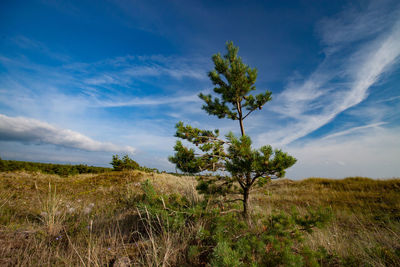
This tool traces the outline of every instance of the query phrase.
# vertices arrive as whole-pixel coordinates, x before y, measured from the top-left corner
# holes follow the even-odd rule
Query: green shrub
[[[276,266],[280,265],[289,266],[317,265],[322,254],[305,250],[303,254],[297,248],[302,246],[304,232],[310,232],[313,227],[320,227],[327,223],[330,218],[331,210],[320,209],[316,211],[310,211],[305,216],[301,216],[295,211],[289,214],[282,213],[277,213],[265,218],[253,218],[261,222],[261,224],[249,226],[244,222],[238,214],[231,213],[212,217],[208,225],[208,235],[198,235],[204,247],[213,246],[213,250],[209,255],[209,260],[213,266]],[[207,230],[202,230],[203,234]]]
[[[233,266],[243,266],[243,264],[240,260],[240,256],[238,252],[237,251],[232,249],[230,245],[225,241],[220,241],[216,246],[213,251],[213,252],[211,260],[211,266],[222,266],[226,267]]]
[[[113,155],[112,160],[110,164],[113,166],[113,170],[115,171],[130,170],[135,170],[140,168],[139,164],[128,156],[129,155],[124,155],[121,160],[119,157],[119,155]]]

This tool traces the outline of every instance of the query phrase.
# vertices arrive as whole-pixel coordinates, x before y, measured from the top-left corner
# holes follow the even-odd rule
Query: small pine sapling
[[[237,199],[232,199],[228,201],[243,201],[243,216],[248,219],[249,211],[249,196],[251,189],[255,186],[262,186],[273,177],[279,178],[285,176],[285,170],[295,164],[295,158],[280,150],[273,150],[271,146],[264,146],[257,150],[252,148],[250,137],[246,135],[243,122],[251,113],[257,110],[261,110],[264,104],[271,100],[271,92],[267,91],[254,96],[248,93],[256,89],[255,84],[257,76],[257,69],[248,67],[238,55],[238,47],[234,46],[231,41],[226,44],[227,54],[222,57],[219,53],[212,57],[214,69],[207,74],[215,87],[213,91],[220,96],[214,97],[210,94],[205,95],[200,92],[199,96],[205,103],[202,108],[209,114],[216,116],[221,119],[226,118],[239,121],[241,136],[237,137],[232,133],[227,134],[226,139],[219,138],[219,130],[212,131],[195,128],[180,122],[175,126],[177,130],[175,136],[194,144],[198,149],[187,148],[179,139],[174,148],[175,152],[174,156],[169,157],[170,162],[174,163],[179,170],[188,173],[201,173],[197,189],[202,193],[210,195],[223,195],[231,194],[242,195]],[[211,175],[210,173],[217,173],[219,175]],[[231,175],[222,175],[228,172]]]

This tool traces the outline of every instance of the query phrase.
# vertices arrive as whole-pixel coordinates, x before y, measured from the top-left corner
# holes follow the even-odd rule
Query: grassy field
[[[232,261],[219,260],[218,251],[224,246],[219,246],[212,237],[202,237],[208,228],[217,231],[210,224],[216,220],[199,210],[199,203],[203,202],[202,209],[211,210],[216,218],[227,212],[227,207],[204,204],[203,198],[196,193],[196,178],[132,171],[98,174],[83,174],[67,177],[37,173],[19,172],[0,172],[0,266],[7,266],[216,266],[229,266],[233,261],[236,252],[226,249]],[[290,255],[303,255],[302,261],[293,258],[293,264],[279,264],[298,266],[400,266],[400,179],[378,180],[363,178],[349,178],[338,180],[311,178],[302,181],[276,180],[254,191],[251,196],[253,223],[248,231],[260,234],[266,232],[267,225],[261,222],[263,218],[269,218],[278,212],[287,213],[295,212],[306,217],[309,211],[328,207],[332,212],[332,218],[322,228],[314,227],[312,231],[305,231],[302,240],[290,246]],[[305,248],[321,252],[316,257],[318,261],[309,261]],[[277,248],[268,245],[263,248],[267,255]],[[284,240],[274,232],[278,241]],[[237,261],[243,265],[246,261]]]

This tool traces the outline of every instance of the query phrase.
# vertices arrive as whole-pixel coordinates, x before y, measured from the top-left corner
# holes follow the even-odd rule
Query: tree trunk
[[[243,195],[243,215],[246,220],[249,218],[249,188],[245,187],[247,188],[244,188]]]
[[[237,102],[237,107],[239,118],[240,127],[242,136],[246,135],[245,134],[245,132],[243,122],[242,109],[241,104],[238,100]]]
[[[249,213],[249,203],[250,183],[250,178],[247,174],[246,179],[246,183],[243,189],[243,216],[244,218],[250,226]],[[243,125],[243,121],[242,110],[241,101],[237,101],[237,107],[239,118],[240,127],[242,136],[246,135],[245,134],[244,126]]]
[[[239,119],[241,131],[242,136],[246,135],[245,134],[243,123],[243,119],[241,118]]]

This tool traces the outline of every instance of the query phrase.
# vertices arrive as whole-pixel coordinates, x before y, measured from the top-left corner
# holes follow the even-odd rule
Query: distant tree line
[[[110,163],[114,168],[100,167],[90,166],[83,164],[74,165],[68,164],[60,164],[44,163],[32,162],[9,160],[2,160],[0,157],[0,172],[26,171],[31,172],[35,172],[39,171],[43,173],[50,174],[54,174],[62,176],[66,176],[73,175],[89,173],[97,174],[111,171],[138,170],[148,172],[153,172],[160,173],[159,169],[141,166],[127,155],[126,155],[121,158],[117,155],[113,155],[112,160]]]
[[[9,160],[2,160],[0,157],[0,171],[4,172],[8,171],[12,172],[13,171],[18,171],[22,170],[27,171],[39,171],[43,173],[60,175],[61,176],[66,176],[79,174],[92,173],[96,174],[111,171],[111,168],[101,167],[89,166],[82,164],[74,165],[66,164],[62,164],[42,163],[21,161]]]

